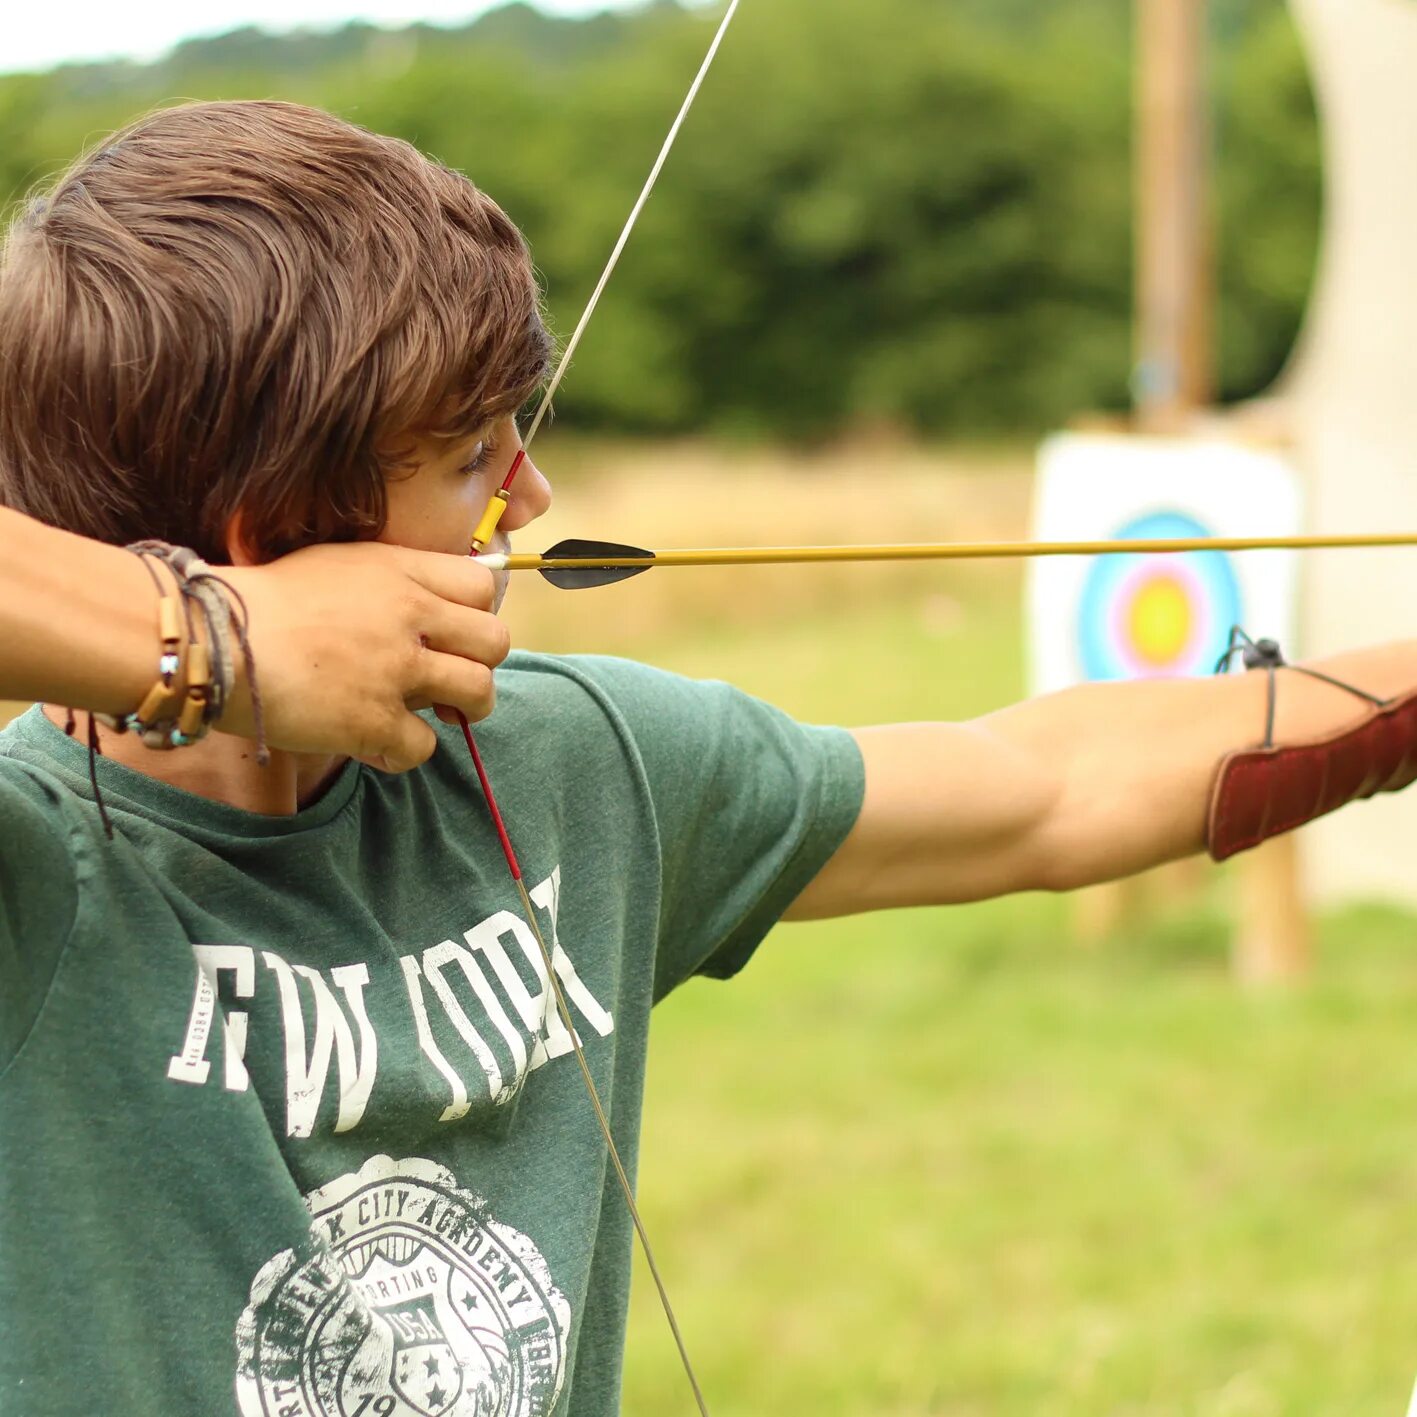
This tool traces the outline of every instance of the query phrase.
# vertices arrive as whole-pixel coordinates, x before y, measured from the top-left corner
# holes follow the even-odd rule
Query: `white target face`
[[[1080,682],[1211,674],[1236,625],[1253,635],[1273,637],[1293,653],[1297,563],[1293,552],[1199,552],[1174,555],[1147,553],[1037,560],[1029,568],[1030,673],[1034,692],[1048,692]],[[1223,443],[1066,435],[1049,440],[1041,451],[1033,535],[1039,540],[1127,540],[1296,534],[1300,529],[1300,502],[1295,477],[1277,455]]]

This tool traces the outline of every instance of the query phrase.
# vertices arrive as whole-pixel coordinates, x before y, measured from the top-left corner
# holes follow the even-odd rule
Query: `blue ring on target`
[[[1228,644],[1232,626],[1243,623],[1243,596],[1231,559],[1226,553],[1206,551],[1175,554],[1144,553],[1097,556],[1087,576],[1079,603],[1077,634],[1079,659],[1087,680],[1113,680],[1210,674]],[[1169,511],[1143,514],[1114,533],[1117,539],[1150,539],[1212,536],[1214,532],[1190,515]]]

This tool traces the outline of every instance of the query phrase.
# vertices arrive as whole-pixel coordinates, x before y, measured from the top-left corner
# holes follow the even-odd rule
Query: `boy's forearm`
[[[138,559],[119,548],[54,529],[10,509],[0,508],[0,699],[51,702],[108,713],[130,711],[144,696],[157,674],[156,591]]]
[[[1057,783],[1050,810],[1040,822],[1030,850],[1043,887],[1069,889],[1127,875],[1204,849],[1208,805],[1220,762],[1230,752],[1260,745],[1265,734],[1266,674],[1252,673],[1205,680],[1153,681],[1083,686],[1006,710],[987,719],[993,731],[1029,754]],[[1274,738],[1279,745],[1328,736],[1359,720],[1367,707],[1361,699],[1306,675],[1280,670]],[[1417,642],[1402,642],[1309,662],[1313,667],[1384,699],[1417,689]]]

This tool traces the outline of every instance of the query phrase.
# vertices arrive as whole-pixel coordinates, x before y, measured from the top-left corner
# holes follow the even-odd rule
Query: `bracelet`
[[[166,592],[159,575],[140,552],[138,558],[150,576],[158,593],[158,622],[160,645],[157,679],[134,711],[120,715],[95,714],[99,721],[116,733],[135,732],[149,748],[168,749],[186,744],[178,724],[185,715],[190,722],[189,701],[203,692],[202,682],[210,676],[195,636],[190,607],[184,598],[176,600]],[[185,661],[187,672],[185,686],[179,686],[175,680]]]
[[[243,597],[190,549],[158,541],[142,541],[124,547],[140,559],[158,590],[158,624],[160,644],[157,679],[136,710],[119,716],[90,711],[88,722],[89,782],[106,837],[112,840],[114,831],[99,783],[97,760],[103,751],[96,726],[100,723],[119,733],[134,732],[147,747],[162,751],[188,746],[200,740],[219,722],[235,681],[235,657],[231,643],[233,632],[241,653],[251,699],[259,765],[266,766],[271,759],[265,739],[264,716],[248,634],[249,613]],[[163,564],[179,589],[176,600],[165,591],[161,577],[149,561]],[[77,715],[71,706],[66,717],[65,734],[74,735]],[[205,623],[205,639],[199,639],[195,631],[194,605]],[[178,673],[186,665],[182,685],[178,687]]]
[[[232,645],[233,630],[243,656],[257,729],[257,759],[263,766],[270,760],[264,737],[263,715],[247,633],[248,613],[243,598],[190,549],[158,541],[141,541],[125,547],[144,564],[157,590],[160,648],[157,679],[135,711],[120,715],[96,714],[98,720],[116,732],[134,732],[147,747],[161,751],[189,746],[203,739],[224,713],[235,679],[236,663]],[[179,591],[176,600],[165,591],[161,578],[151,562],[161,563],[173,578]],[[205,635],[197,637],[195,608],[203,623]],[[182,684],[178,687],[177,674],[185,666]]]
[[[118,733],[133,732],[152,750],[169,750],[196,742],[206,733],[212,676],[208,645],[197,638],[191,604],[182,577],[174,571],[178,588],[178,600],[167,593],[156,570],[148,563],[147,552],[130,546],[148,572],[158,592],[158,619],[160,643],[158,677],[135,711],[119,715],[97,714],[99,721]],[[177,682],[178,670],[186,668],[181,686]]]

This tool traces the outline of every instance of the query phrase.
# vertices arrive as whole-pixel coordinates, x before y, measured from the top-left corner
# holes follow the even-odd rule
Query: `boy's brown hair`
[[[271,101],[193,104],[160,112],[130,127],[78,162],[13,222],[0,263],[0,502],[60,527],[119,545],[151,536],[194,547],[209,560],[224,562],[227,523],[239,509],[245,547],[265,559],[313,542],[372,536],[383,526],[389,453],[410,435],[459,439],[523,405],[544,376],[550,345],[524,240],[504,213],[468,181],[393,139],[375,135],[316,110]]]

